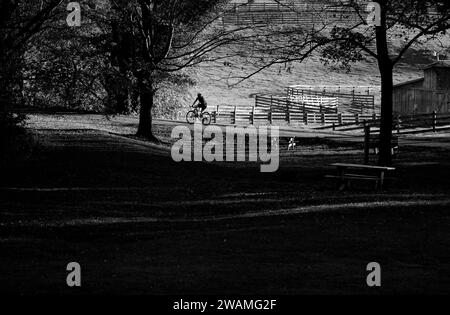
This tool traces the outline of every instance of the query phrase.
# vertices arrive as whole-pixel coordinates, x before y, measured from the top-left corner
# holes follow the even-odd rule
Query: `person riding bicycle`
[[[198,94],[197,98],[194,102],[192,106],[192,107],[201,109],[200,114],[201,116],[206,109],[207,107],[207,104],[203,96],[199,93]],[[195,105],[198,101],[198,105],[196,107]]]

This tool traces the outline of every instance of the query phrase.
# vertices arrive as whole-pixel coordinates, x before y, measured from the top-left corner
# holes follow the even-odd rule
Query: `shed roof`
[[[423,70],[425,70],[433,68],[450,68],[450,60],[440,60],[442,61],[437,61],[424,67]]]
[[[395,88],[411,84],[416,83],[423,82],[424,80],[424,78],[419,78],[417,79],[411,80],[406,82],[398,83],[400,84],[395,84],[394,87]]]

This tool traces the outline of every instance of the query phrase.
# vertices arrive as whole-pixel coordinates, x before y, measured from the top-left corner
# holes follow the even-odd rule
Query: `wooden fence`
[[[328,126],[344,124],[353,124],[356,122],[373,120],[380,118],[376,114],[369,115],[317,112],[303,112],[303,110],[292,110],[288,111],[287,108],[283,108],[274,106],[272,108],[268,107],[244,106],[239,106],[219,105],[211,113],[213,117],[213,122],[219,124],[254,125],[275,124],[273,125],[292,124],[305,124],[310,125],[319,124],[324,126]]]
[[[333,26],[337,24],[342,25],[354,25],[360,21],[360,17],[356,14],[328,13],[327,12],[321,13],[314,11],[301,11],[297,12],[291,11],[276,11],[272,12],[268,11],[247,11],[239,12],[233,13],[227,13],[223,15],[222,22],[224,27],[231,26],[260,25],[300,25],[307,28],[312,28],[317,25],[322,26],[331,25]]]
[[[294,5],[284,4],[272,2],[268,2],[264,3],[252,3],[242,4],[236,3],[228,5],[228,10],[232,12],[271,12],[276,11],[274,12],[293,11],[316,11],[323,10],[324,4],[319,2],[301,3],[295,3]]]
[[[294,98],[289,98],[285,96],[269,95],[256,95],[255,100],[255,106],[258,108],[265,108],[273,111],[278,110],[295,113],[295,112],[308,113],[312,112],[315,113],[338,113],[338,99],[333,97],[326,97],[314,95],[305,95]]]
[[[450,113],[441,113],[434,112],[430,114],[410,115],[396,115],[393,120],[392,130],[398,134],[430,132],[445,131],[450,130]],[[360,118],[358,122],[342,123],[335,123],[331,126],[323,126],[315,128],[321,130],[330,129],[342,131],[355,131],[359,130],[363,131],[365,127],[370,127],[375,129],[379,129],[381,120],[380,118],[374,116],[373,119],[364,119]]]
[[[393,128],[398,133],[407,133],[422,132],[431,131],[435,132],[441,130],[450,130],[450,113],[437,113],[436,111],[430,114],[408,115],[397,115],[394,120]]]
[[[372,112],[372,113],[376,111],[375,102],[375,96],[366,94],[355,93],[355,89],[350,93],[344,93],[344,91],[338,92],[322,90],[322,91],[307,89],[297,86],[287,88],[287,98],[294,100],[308,96],[335,98],[338,100],[338,107],[346,107],[347,111],[354,113],[358,113],[363,114],[368,112]]]
[[[306,90],[324,92],[340,93],[347,94],[373,95],[381,94],[381,86],[355,86],[347,85],[349,86],[343,85],[314,85],[316,86],[308,85],[294,85],[289,87],[290,89]]]
[[[274,24],[290,24],[301,25],[307,27],[313,27],[319,24],[324,25],[347,24],[354,25],[364,19],[367,13],[363,12],[361,16],[355,12],[353,8],[340,5],[332,5],[328,2],[311,2],[309,3],[284,4],[276,3],[272,3],[234,4],[229,6],[222,19],[224,26],[234,25],[239,26],[243,25]]]

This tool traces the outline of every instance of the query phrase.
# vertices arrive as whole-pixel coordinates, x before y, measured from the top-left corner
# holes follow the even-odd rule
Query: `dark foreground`
[[[227,166],[193,163],[175,164],[162,148],[123,138],[93,131],[39,131],[39,146],[29,161],[20,163],[2,173],[0,195],[0,291],[4,293],[95,293],[200,294],[313,294],[450,293],[450,177],[449,150],[408,148],[398,162],[399,172],[388,193],[378,194],[363,186],[352,192],[338,193],[332,183],[323,180],[323,176],[331,171],[327,166],[331,163],[360,159],[360,155],[328,154],[284,156],[281,170],[276,174],[259,174],[257,166],[239,165]],[[71,289],[66,286],[66,265],[74,260],[82,265],[82,289]],[[369,262],[379,262],[382,267],[382,287],[375,289],[366,286],[366,267]]]

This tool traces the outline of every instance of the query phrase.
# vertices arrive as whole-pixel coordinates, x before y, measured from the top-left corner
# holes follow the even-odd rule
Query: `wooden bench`
[[[386,177],[386,173],[395,171],[395,168],[391,167],[384,167],[364,165],[354,164],[347,164],[337,163],[331,165],[337,168],[337,175],[327,175],[326,178],[333,178],[338,179],[339,190],[343,191],[349,187],[349,183],[353,180],[358,180],[371,181],[375,182],[375,189],[379,191],[383,190]]]

